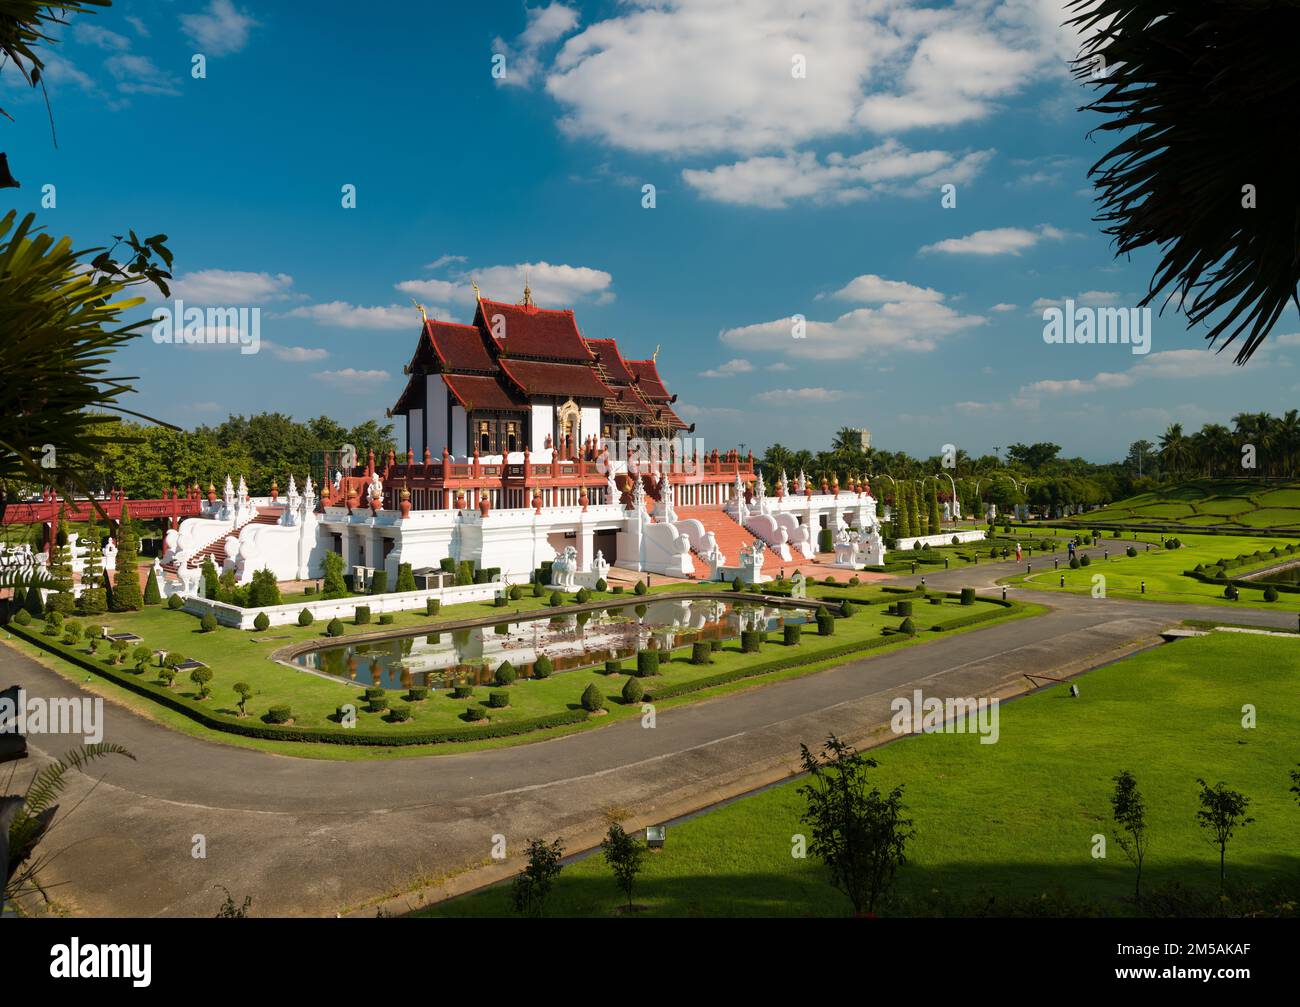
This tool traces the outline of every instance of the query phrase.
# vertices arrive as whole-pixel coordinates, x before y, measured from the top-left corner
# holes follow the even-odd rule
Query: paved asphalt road
[[[831,731],[860,744],[883,740],[892,698],[918,687],[935,696],[1009,696],[1026,690],[1026,673],[1068,676],[1156,641],[1159,630],[1182,619],[1226,614],[1219,608],[1105,600],[1028,591],[1012,595],[1054,606],[1049,614],[969,632],[807,676],[663,712],[652,731],[631,720],[572,736],[499,750],[374,762],[337,762],[286,757],[204,741],[177,733],[107,702],[105,739],[125,745],[138,761],[114,758],[97,764],[98,784],[78,775],[63,806],[81,805],[61,820],[47,842],[47,850],[63,850],[45,875],[63,909],[79,915],[212,915],[224,897],[214,886],[225,885],[239,901],[251,894],[254,915],[333,915],[418,886],[434,891],[448,875],[458,875],[441,890],[456,891],[518,869],[489,859],[494,835],[504,835],[513,854],[530,835],[562,836],[571,852],[591,846],[603,831],[606,810],[620,809],[630,827],[661,821],[786,776],[794,770],[800,742],[816,745]],[[84,696],[79,686],[10,648],[0,647],[0,684],[21,683],[31,696]],[[972,585],[984,590],[1022,566],[1006,562],[927,576],[927,585],[949,589]],[[20,777],[73,745],[80,739],[40,736]],[[1290,627],[1295,615],[1233,608],[1233,621]],[[420,895],[402,894],[389,908],[418,905]],[[195,858],[196,835],[202,837],[207,856]]]

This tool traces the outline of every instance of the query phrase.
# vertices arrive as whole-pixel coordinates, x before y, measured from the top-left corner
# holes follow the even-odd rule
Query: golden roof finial
[[[481,294],[476,282],[471,277],[471,285],[475,293],[476,301],[481,301]]]
[[[654,352],[652,355],[652,363],[657,363],[657,356],[661,347],[658,343]]]
[[[425,306],[416,301],[414,298],[411,298],[412,302],[418,309],[421,315],[423,323],[427,324],[428,318],[426,311]]]
[[[527,270],[525,272],[525,282],[521,304],[526,307],[533,307],[533,301],[531,291],[529,284],[529,274]]]

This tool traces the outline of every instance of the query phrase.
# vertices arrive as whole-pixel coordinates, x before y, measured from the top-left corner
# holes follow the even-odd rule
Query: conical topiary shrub
[[[603,695],[595,683],[590,683],[583,692],[581,698],[581,707],[589,712],[596,712],[605,709],[605,700]]]

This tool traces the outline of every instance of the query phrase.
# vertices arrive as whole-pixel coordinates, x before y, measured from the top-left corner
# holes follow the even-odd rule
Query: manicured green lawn
[[[937,734],[905,738],[871,753],[881,763],[874,779],[882,789],[901,783],[917,835],[898,877],[897,900],[885,912],[926,914],[942,903],[981,907],[995,900],[1066,897],[1101,902],[1107,912],[1131,913],[1132,868],[1110,838],[1112,777],[1121,770],[1133,771],[1147,804],[1151,842],[1144,875],[1144,891],[1177,883],[1210,893],[1217,890],[1217,855],[1197,825],[1197,777],[1224,782],[1249,796],[1254,823],[1239,830],[1228,849],[1229,884],[1300,884],[1300,809],[1289,792],[1288,772],[1300,758],[1300,640],[1220,633],[1163,646],[1089,673],[1078,680],[1081,696],[1072,699],[1062,684],[1002,706],[999,742],[983,746],[973,734]],[[805,804],[791,781],[670,827],[663,851],[648,854],[634,900],[653,915],[694,916],[775,915],[848,915],[848,902],[828,885],[822,864],[791,857],[792,836],[808,832],[800,818]],[[622,900],[599,853],[566,867],[548,906],[551,915],[608,915]],[[486,916],[510,914],[507,887],[498,886],[428,908],[423,916]],[[1248,731],[1241,726],[1243,704],[1255,705],[1259,726]],[[1108,857],[1093,859],[1093,836],[1108,836]],[[526,837],[510,837],[518,848]]]
[[[210,697],[200,702],[196,685],[183,673],[171,691],[187,705],[230,716],[238,714],[234,683],[245,682],[254,690],[246,710],[259,719],[272,705],[289,705],[296,726],[338,727],[334,712],[345,703],[356,706],[359,731],[410,734],[439,729],[472,727],[461,716],[471,703],[486,705],[491,686],[475,687],[472,700],[453,700],[448,690],[433,691],[425,701],[412,704],[412,718],[404,723],[391,723],[384,714],[367,712],[363,689],[371,683],[363,673],[355,684],[271,661],[269,654],[293,642],[324,639],[324,625],[275,627],[263,633],[225,629],[203,634],[195,617],[158,606],[139,611],[77,620],[139,634],[147,646],[201,660],[214,671]],[[833,636],[818,637],[815,627],[805,630],[799,647],[784,647],[777,633],[758,655],[742,654],[736,641],[725,642],[710,665],[690,664],[690,648],[674,651],[672,660],[661,663],[661,674],[642,680],[647,692],[718,675],[749,665],[797,655],[808,659],[808,665],[763,677],[765,681],[818,670],[817,654],[847,645],[879,641],[885,628],[896,628],[902,620],[883,614],[884,592],[864,587],[850,591],[825,589],[825,595],[837,602],[845,597],[866,602],[852,618],[837,619]],[[582,691],[594,681],[606,697],[608,713],[590,726],[639,715],[641,705],[620,702],[625,676],[605,676],[602,668],[561,672],[545,680],[519,680],[509,688],[510,706],[487,711],[494,722],[510,722],[578,708]],[[968,607],[948,598],[941,606],[917,601],[915,621],[921,631],[915,638],[893,637],[887,648],[915,645],[938,636],[929,628],[980,613],[999,613],[1004,610],[983,599]],[[485,602],[452,607],[431,620],[422,613],[400,613],[392,629],[488,615],[506,622],[517,613],[546,610],[545,601],[528,596],[502,609]],[[261,746],[291,746],[293,755],[314,748],[313,757],[358,758],[364,746],[238,739]],[[516,737],[420,747],[420,754],[483,744],[517,743],[567,732],[563,727]],[[670,706],[754,684],[744,680],[667,700]],[[129,706],[154,709],[169,724],[186,717],[133,694]],[[234,735],[193,724],[210,738],[234,742]],[[651,590],[658,597],[699,585],[673,585]],[[52,663],[81,680],[85,673],[56,659]],[[373,624],[358,628],[348,622],[346,636],[381,628]],[[84,644],[76,649],[93,662],[102,661],[104,650],[92,658]],[[154,681],[158,669],[151,667],[138,674],[143,680]],[[403,703],[404,691],[389,690],[389,699]],[[629,596],[608,594],[602,600],[624,599]],[[39,634],[39,623],[28,627]]]
[[[1054,571],[1048,562],[1046,570],[1014,576],[1006,583],[1042,590],[1091,595],[1094,575],[1104,574],[1106,597],[1244,607],[1253,606],[1300,612],[1300,594],[1281,593],[1277,602],[1270,603],[1263,601],[1264,586],[1240,588],[1240,600],[1233,602],[1223,596],[1224,587],[1183,576],[1183,572],[1201,564],[1208,566],[1219,560],[1287,544],[1287,540],[1268,537],[1195,535],[1180,535],[1184,547],[1174,550],[1152,548],[1149,552],[1141,550],[1135,558],[1126,557],[1125,550],[1131,542],[1126,539],[1103,539],[1102,543],[1112,550],[1108,561],[1095,557],[1089,566],[1071,570],[1064,562]],[[1254,570],[1300,556],[1293,554],[1230,570],[1229,577],[1237,578]],[[1066,586],[1059,586],[1062,575]],[[1142,581],[1147,585],[1142,594]]]
[[[1085,513],[1074,520],[1081,524],[1094,522],[1141,524],[1182,524],[1190,527],[1221,526],[1226,529],[1294,529],[1300,526],[1300,487],[1250,480],[1200,479],[1166,487],[1117,502],[1105,508]]]

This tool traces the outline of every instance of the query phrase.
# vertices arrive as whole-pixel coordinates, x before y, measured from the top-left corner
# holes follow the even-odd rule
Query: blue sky
[[[47,69],[58,149],[39,96],[20,88],[11,68],[0,73],[0,102],[15,118],[0,134],[22,188],[2,190],[5,202],[89,246],[125,228],[169,234],[185,302],[262,308],[260,352],[137,343],[122,354],[122,371],[141,377],[132,407],[185,426],[267,408],[352,422],[380,416],[396,397],[419,328],[412,295],[439,317],[470,320],[473,276],[487,296],[517,301],[525,268],[542,307],[574,307],[584,335],[616,338],[629,357],[660,351],[660,368],[708,447],[823,447],[840,425],[868,426],[877,445],[929,456],[951,442],[976,455],[1018,441],[1054,439],[1070,454],[1108,461],[1176,420],[1194,427],[1246,410],[1286,411],[1296,400],[1300,326],[1290,311],[1247,369],[1212,354],[1172,309],[1156,319],[1148,356],[1121,345],[1045,345],[1043,306],[1069,296],[1086,305],[1132,307],[1146,290],[1154,256],[1118,261],[1093,220],[1085,169],[1105,150],[1063,61],[1077,48],[1053,0],[990,0],[921,4],[897,0],[666,0],[612,4],[406,4],[385,18],[361,18],[354,4],[258,5],[221,0],[139,0],[72,21]],[[956,185],[956,208],[941,206],[942,185]],[[56,186],[57,207],[41,208],[43,185]],[[791,338],[792,316],[807,319],[806,338]],[[206,58],[206,78],[191,75],[194,54]],[[340,205],[347,184],[356,186],[356,208]],[[644,185],[655,186],[655,207],[643,207]]]

